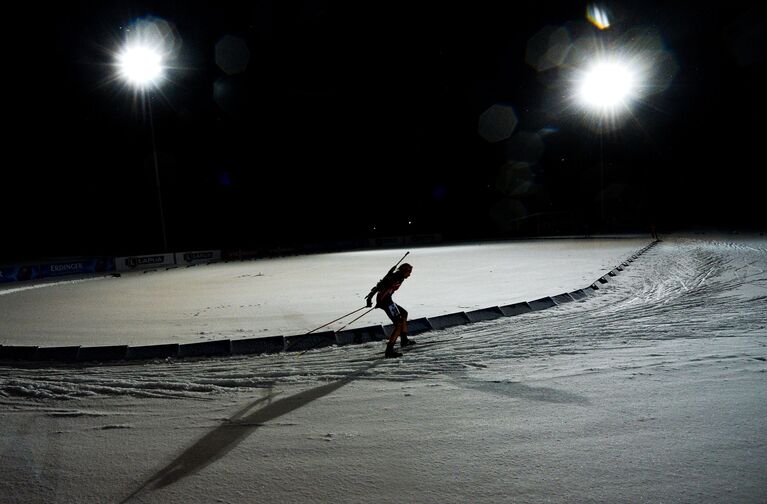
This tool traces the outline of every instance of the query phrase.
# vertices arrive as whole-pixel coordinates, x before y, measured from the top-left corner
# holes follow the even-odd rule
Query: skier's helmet
[[[406,263],[404,263],[400,265],[398,269],[401,271],[405,271],[409,273],[412,272],[413,268],[410,264]]]

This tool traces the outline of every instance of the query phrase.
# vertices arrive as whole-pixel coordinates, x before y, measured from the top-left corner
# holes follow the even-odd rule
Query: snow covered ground
[[[301,334],[362,306],[366,294],[406,250],[378,250],[236,262],[144,273],[134,272],[115,278],[108,276],[63,281],[10,284],[0,290],[0,344],[45,346],[185,343],[216,339]],[[620,239],[573,239],[526,241],[444,247],[425,247],[411,250],[407,259],[415,268],[413,275],[395,299],[417,318],[535,299],[587,286],[650,241],[647,237],[628,237]],[[376,310],[349,327],[390,323],[381,310]],[[345,321],[330,327],[337,330]]]
[[[401,360],[382,360],[383,343],[324,348],[304,353],[140,363],[98,367],[0,366],[0,492],[3,502],[153,503],[350,502],[496,503],[501,502],[766,502],[767,483],[767,241],[762,237],[668,237],[587,299],[543,311],[422,334]],[[441,286],[447,275],[412,257],[416,269],[397,297],[416,316],[432,316],[439,309],[472,308],[539,297],[535,289],[569,269],[579,269],[574,282],[540,293],[545,296],[582,287],[595,279],[583,255],[600,264],[601,275],[647,241],[642,240],[629,250],[610,254],[556,242],[536,242],[537,257],[501,279],[482,274],[481,248],[463,257],[447,247],[440,262],[461,278],[457,284]],[[369,286],[371,262],[356,272],[366,280],[330,301],[336,306],[361,297]],[[328,270],[313,257],[294,260],[298,271]],[[3,309],[19,294],[61,289],[55,286],[0,296]],[[79,286],[116,285],[125,278],[87,282]],[[511,283],[521,270],[527,272],[526,285]],[[390,259],[383,251],[373,253],[377,265]],[[534,263],[547,249],[551,260]],[[294,325],[304,329],[321,318]],[[201,307],[222,305],[200,300]],[[248,305],[238,310],[247,319]],[[418,274],[429,287],[418,286]]]

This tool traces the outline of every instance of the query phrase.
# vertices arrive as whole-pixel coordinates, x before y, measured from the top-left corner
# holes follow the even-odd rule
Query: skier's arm
[[[367,307],[372,307],[372,298],[375,294],[375,293],[385,289],[382,288],[386,279],[395,271],[395,267],[392,267],[384,278],[383,278],[374,286],[366,297],[366,303]]]
[[[378,285],[376,285],[376,286],[372,288],[368,295],[366,297],[366,306],[368,307],[372,307],[372,298],[374,294],[378,291]]]

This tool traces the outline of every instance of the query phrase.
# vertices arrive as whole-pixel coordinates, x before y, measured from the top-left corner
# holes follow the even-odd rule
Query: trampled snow
[[[7,364],[0,368],[1,432],[0,494],[6,502],[154,502],[161,503],[254,502],[764,502],[767,488],[767,240],[760,237],[668,237],[586,299],[534,313],[424,333],[401,360],[382,360],[383,343],[324,348],[303,353],[132,363],[102,367],[74,366],[42,367]],[[415,271],[395,297],[417,317],[529,299],[584,287],[648,241],[640,240],[623,249],[566,240],[531,242],[535,255],[487,264],[487,257],[509,254],[476,248],[470,255],[446,247],[434,261],[411,251]],[[309,277],[320,285],[302,286],[300,300],[275,291],[273,306],[286,299],[296,308],[312,306],[314,292],[322,293],[317,313],[289,326],[285,314],[274,315],[269,329],[305,328],[359,300],[393,253],[375,252],[287,259],[275,270],[252,261],[246,288],[236,287],[237,275],[209,276],[215,266],[134,276],[150,296],[156,278],[200,275],[198,293],[253,292],[254,282],[282,270],[282,279]],[[2,308],[40,302],[57,290],[69,296],[77,289],[106,292],[127,278],[21,291],[0,297]],[[262,319],[245,303],[217,311],[240,318],[218,336]],[[340,262],[361,283],[321,279]],[[150,322],[167,321],[187,312],[171,303],[164,318],[160,307]],[[221,315],[207,320],[211,334],[228,317]],[[200,297],[197,308],[226,306]]]

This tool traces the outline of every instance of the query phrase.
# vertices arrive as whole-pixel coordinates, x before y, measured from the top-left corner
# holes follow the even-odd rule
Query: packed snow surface
[[[6,363],[0,370],[0,494],[5,502],[117,503],[386,502],[460,503],[535,502],[716,502],[763,503],[767,492],[767,241],[762,237],[700,236],[668,237],[587,299],[539,312],[424,333],[400,360],[382,359],[383,343],[324,348],[308,352],[213,359],[160,361],[97,367],[70,366],[40,367]],[[465,306],[480,307],[513,301],[505,282],[470,272],[483,269],[475,253],[456,258],[456,250],[445,248],[443,264],[454,264]],[[517,283],[521,299],[534,299],[539,278],[579,268],[580,255],[599,255],[603,272],[623,260],[628,249],[608,258],[584,246],[576,252],[555,241],[535,244],[552,259],[527,275],[530,291]],[[396,296],[411,310],[419,313],[422,293],[406,300],[406,292],[418,290],[416,274],[431,287],[422,316],[430,316],[435,306],[452,312],[454,302],[438,305],[442,295],[453,301],[451,289],[435,288],[449,273],[423,265],[413,257],[414,273]],[[548,295],[581,287],[594,280],[591,269],[582,267],[575,282],[541,294]],[[297,271],[327,270],[320,256],[294,259]],[[369,287],[364,284],[336,297],[338,307]],[[343,262],[369,281],[370,265],[356,266],[350,255]],[[113,283],[104,279],[75,285],[79,289]],[[201,284],[215,284],[217,276],[200,277]],[[29,290],[36,293],[68,286]],[[484,294],[479,303],[469,294]]]
[[[394,250],[351,252],[224,263],[178,269],[123,274],[120,278],[106,277],[15,285],[0,290],[0,331],[0,344],[45,346],[185,343],[217,339],[302,334],[363,305],[366,293],[407,250]],[[406,261],[414,265],[414,273],[395,299],[409,310],[411,319],[528,300],[585,287],[650,241],[645,237],[629,237],[621,239],[543,240],[411,249]],[[376,310],[349,327],[390,323],[382,310]],[[345,321],[330,327],[337,330]]]

